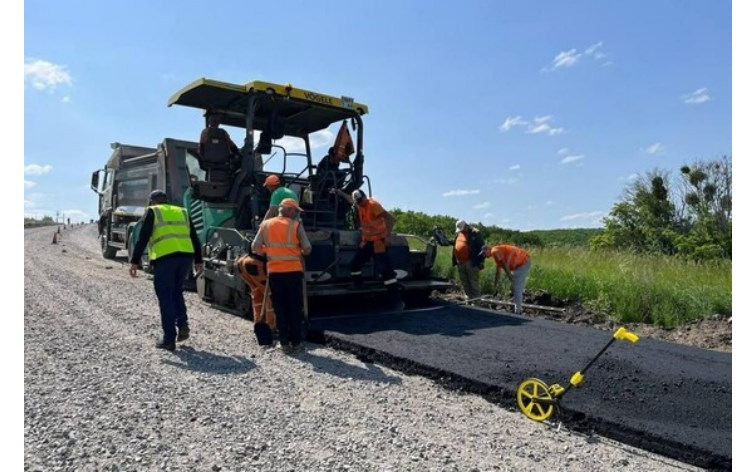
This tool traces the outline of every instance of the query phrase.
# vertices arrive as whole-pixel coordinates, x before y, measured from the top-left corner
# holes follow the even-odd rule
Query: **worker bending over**
[[[491,248],[485,247],[483,251],[486,257],[492,257],[495,262],[497,267],[494,285],[495,289],[494,296],[498,291],[501,270],[504,270],[511,283],[515,306],[515,314],[522,314],[522,303],[523,293],[527,276],[531,266],[530,256],[526,251],[513,245],[501,244]]]

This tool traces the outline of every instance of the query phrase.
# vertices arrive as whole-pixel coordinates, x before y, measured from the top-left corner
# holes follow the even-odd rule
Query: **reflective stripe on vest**
[[[268,273],[303,271],[301,256],[300,242],[297,234],[298,228],[300,223],[287,217],[279,216],[265,221],[261,229],[267,260],[267,265]]]
[[[362,241],[374,241],[387,237],[387,228],[385,220],[383,216],[373,216],[371,211],[377,203],[373,198],[368,198],[366,206],[358,206],[362,237]]]
[[[162,204],[148,207],[153,211],[154,219],[153,229],[148,244],[148,254],[151,261],[170,254],[177,253],[186,253],[193,254],[194,251],[190,235],[190,228],[188,215],[185,209],[181,207],[166,204]]]
[[[528,260],[529,256],[527,252],[514,246],[504,245],[498,245],[493,248],[492,251],[496,256],[497,265],[505,266],[510,270],[515,270],[524,264]]]

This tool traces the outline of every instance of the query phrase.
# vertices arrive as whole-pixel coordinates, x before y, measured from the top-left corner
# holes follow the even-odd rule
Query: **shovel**
[[[257,341],[260,346],[269,346],[273,344],[273,335],[270,326],[265,322],[265,318],[267,305],[267,299],[269,291],[269,285],[267,280],[266,280],[263,300],[261,310],[261,314],[260,319],[255,321],[254,326],[254,331]]]

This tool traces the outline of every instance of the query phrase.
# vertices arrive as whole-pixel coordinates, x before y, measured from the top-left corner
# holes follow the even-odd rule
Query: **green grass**
[[[672,257],[638,255],[627,252],[597,251],[576,247],[548,247],[529,250],[533,262],[525,290],[545,290],[557,297],[580,302],[620,322],[641,322],[666,326],[673,326],[717,314],[730,314],[732,309],[732,266],[730,260],[699,264]],[[458,279],[457,272],[451,266],[451,247],[440,248],[434,269],[437,275]],[[483,293],[492,293],[495,270],[492,260],[488,260],[480,278]],[[502,273],[504,293],[508,293],[508,282]]]

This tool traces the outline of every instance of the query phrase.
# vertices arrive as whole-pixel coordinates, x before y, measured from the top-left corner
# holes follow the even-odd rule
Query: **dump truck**
[[[122,144],[117,142],[111,144],[112,153],[104,167],[93,172],[91,178],[91,187],[98,195],[98,237],[103,257],[109,259],[115,258],[119,250],[128,250],[129,258],[135,244],[140,219],[144,213],[148,202],[149,193],[156,188],[165,189],[172,204],[183,205],[184,194],[189,185],[185,156],[188,150],[197,150],[197,143],[173,139],[165,139],[154,147],[148,147]]]
[[[100,194],[101,236],[104,257],[113,257],[118,249],[133,249],[138,229],[137,219],[143,215],[149,192],[156,188],[166,189],[171,204],[182,205],[187,209],[202,245],[203,269],[196,279],[196,291],[206,301],[219,308],[244,316],[251,316],[250,290],[239,273],[238,260],[250,252],[250,245],[270,205],[270,194],[263,184],[267,176],[275,175],[298,196],[303,211],[300,217],[313,248],[305,260],[308,299],[349,295],[381,297],[386,291],[372,260],[363,268],[364,284],[358,290],[351,286],[349,265],[359,246],[361,236],[356,208],[336,195],[334,188],[347,193],[360,188],[368,195],[373,194],[369,176],[364,173],[363,120],[369,107],[348,97],[337,97],[294,87],[261,81],[237,84],[202,78],[177,91],[168,101],[168,106],[182,106],[201,110],[208,130],[211,118],[221,126],[243,130],[243,142],[239,148],[232,147],[222,139],[210,139],[201,150],[199,143],[166,139],[155,149],[117,146],[105,169],[93,173],[92,186]],[[452,284],[431,274],[437,251],[438,239],[402,234],[391,234],[388,251],[404,297],[426,299],[433,290],[446,291]],[[353,150],[335,161],[329,154],[316,161],[315,152],[333,133],[328,129],[341,126],[339,137],[347,132]]]

